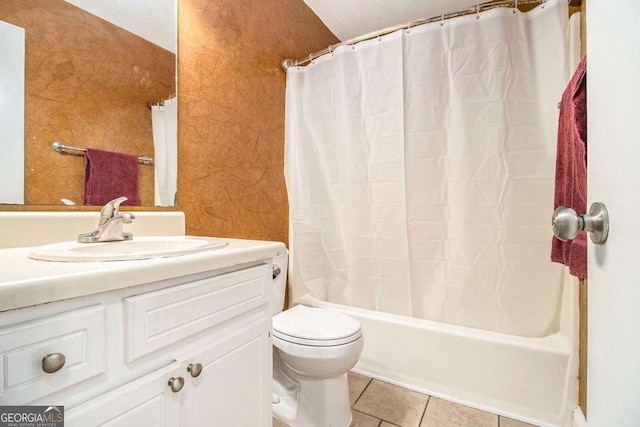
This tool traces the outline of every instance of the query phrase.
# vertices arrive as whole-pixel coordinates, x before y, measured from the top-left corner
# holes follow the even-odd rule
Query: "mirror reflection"
[[[150,156],[153,160],[152,164],[137,163],[137,189],[140,206],[172,206],[175,200],[177,159],[176,144],[177,127],[176,112],[176,0],[0,0],[0,54],[3,64],[0,71],[0,148],[3,152],[0,162],[1,180],[0,203],[50,204],[81,203],[85,198],[85,156],[83,151],[54,151],[53,143],[57,141],[69,146],[109,153],[122,153],[137,157]],[[117,178],[107,168],[99,174],[105,185],[117,186],[124,178]],[[106,164],[114,168],[119,166],[107,156]]]

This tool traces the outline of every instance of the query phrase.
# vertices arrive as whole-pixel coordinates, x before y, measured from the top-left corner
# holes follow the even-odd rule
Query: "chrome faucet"
[[[78,242],[85,243],[116,241],[130,240],[133,238],[132,234],[122,230],[123,224],[130,224],[135,217],[132,213],[123,213],[119,212],[119,207],[121,203],[127,200],[125,196],[109,201],[101,210],[100,218],[97,230],[87,233],[83,233],[78,236]]]

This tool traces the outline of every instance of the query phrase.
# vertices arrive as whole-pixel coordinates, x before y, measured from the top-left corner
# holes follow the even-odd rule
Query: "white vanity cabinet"
[[[168,426],[200,427],[217,426],[258,427],[271,425],[271,316],[268,306],[272,282],[272,263],[267,260],[62,301],[0,313],[0,405],[60,405],[65,407],[65,425],[82,427],[109,425],[121,427]],[[65,354],[65,365],[53,373],[42,372],[42,359],[49,354]]]

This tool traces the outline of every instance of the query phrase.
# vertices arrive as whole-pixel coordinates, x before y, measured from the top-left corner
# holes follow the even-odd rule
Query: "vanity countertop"
[[[226,239],[230,244],[222,249],[205,251],[193,254],[172,257],[138,260],[99,262],[50,262],[28,259],[31,247],[0,249],[0,311],[4,311],[139,285],[172,278],[254,262],[286,254],[286,248],[283,243],[265,241]]]

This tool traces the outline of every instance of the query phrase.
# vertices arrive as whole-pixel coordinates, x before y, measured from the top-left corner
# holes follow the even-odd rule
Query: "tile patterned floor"
[[[349,383],[350,399],[354,421],[353,427],[535,427],[529,424],[437,398],[353,373],[349,373]],[[287,427],[288,425],[274,418],[273,427]]]

